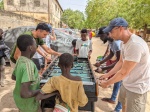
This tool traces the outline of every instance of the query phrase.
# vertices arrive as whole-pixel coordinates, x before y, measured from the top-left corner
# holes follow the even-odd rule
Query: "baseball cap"
[[[111,31],[114,27],[119,26],[127,27],[128,25],[127,21],[123,18],[121,17],[117,17],[119,18],[116,18],[110,21],[109,25],[102,31],[106,33],[107,33]]]
[[[47,24],[50,30],[49,32],[51,33],[52,31],[52,26],[49,24]]]

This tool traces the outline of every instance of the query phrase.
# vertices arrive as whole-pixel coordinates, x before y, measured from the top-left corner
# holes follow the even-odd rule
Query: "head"
[[[49,33],[52,33],[52,26],[49,24],[47,24],[49,29]]]
[[[72,35],[72,31],[69,31],[69,34]]]
[[[39,23],[36,28],[36,36],[39,38],[44,38],[50,33],[50,29],[46,23]]]
[[[111,21],[109,24],[110,25],[106,27],[103,31],[106,33],[110,33],[111,37],[115,40],[121,40],[121,39],[123,36],[125,31],[127,31],[128,24],[126,20],[123,18],[120,17],[116,18],[112,20]]]
[[[87,39],[87,29],[82,29],[81,32],[81,39],[84,41],[88,40]]]
[[[111,37],[110,38],[108,33],[104,33],[103,30],[107,27],[104,26],[102,27],[100,27],[98,32],[97,36],[100,37],[100,38],[103,42],[104,44],[108,41],[112,42],[113,40]]]
[[[3,34],[3,30],[1,28],[0,30],[0,39],[2,39]]]
[[[18,37],[17,42],[17,46],[21,52],[25,52],[30,54],[30,59],[35,53],[37,48],[35,40],[32,36],[25,34],[27,35],[22,35]]]
[[[73,66],[73,62],[74,60],[72,55],[68,53],[64,53],[60,56],[58,65],[61,69],[65,68],[69,68],[70,70]]]
[[[72,42],[72,46],[75,47],[76,45],[77,38],[76,40],[75,38]]]

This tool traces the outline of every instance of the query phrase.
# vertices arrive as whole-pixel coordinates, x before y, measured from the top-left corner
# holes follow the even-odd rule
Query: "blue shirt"
[[[109,42],[109,46],[111,50],[115,55],[116,53],[116,52],[121,50],[120,46],[122,41],[118,40],[114,40],[113,42]]]

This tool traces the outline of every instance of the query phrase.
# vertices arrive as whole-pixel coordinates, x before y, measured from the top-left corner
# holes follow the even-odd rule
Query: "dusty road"
[[[13,98],[12,92],[14,87],[15,82],[10,79],[11,76],[10,71],[10,67],[6,67],[6,82],[5,80],[6,86],[2,88],[1,86],[0,89],[0,112],[18,112],[18,111],[14,103]],[[111,104],[104,102],[101,101],[101,98],[106,97],[110,97],[112,92],[112,87],[105,89],[101,89],[103,88],[99,87],[99,93],[98,100],[95,104],[95,112],[109,112],[113,110],[115,106],[115,104]],[[91,58],[91,63],[94,64],[97,56],[102,55],[104,54],[106,47],[106,45],[102,44],[102,42],[98,39],[100,38],[93,38],[93,52]],[[146,112],[150,112],[150,93],[148,93],[148,101],[146,107]],[[99,75],[95,73],[96,77],[97,76]],[[95,69],[95,67],[92,68]]]

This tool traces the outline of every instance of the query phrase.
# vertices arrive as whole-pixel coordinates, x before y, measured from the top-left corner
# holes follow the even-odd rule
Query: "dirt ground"
[[[6,83],[5,87],[0,87],[0,112],[18,112],[18,110],[15,105],[14,102],[12,92],[14,88],[15,82],[11,80],[11,75],[10,70],[11,72],[10,68],[11,69],[10,67],[6,67],[6,71],[5,69],[6,74],[6,78],[5,83]],[[95,112],[109,112],[111,111],[115,108],[115,104],[111,104],[101,101],[101,98],[106,97],[110,97],[112,92],[112,87],[113,89],[112,85],[110,88],[104,89],[100,87],[99,86],[99,91],[98,100],[95,104]],[[91,63],[94,64],[97,56],[103,55],[106,49],[106,45],[105,45],[101,42],[99,38],[93,38],[93,52],[91,58]],[[146,112],[150,112],[150,93],[148,93],[147,103],[146,108]],[[94,73],[96,77],[101,74]],[[95,69],[94,65],[93,67],[93,71]]]

